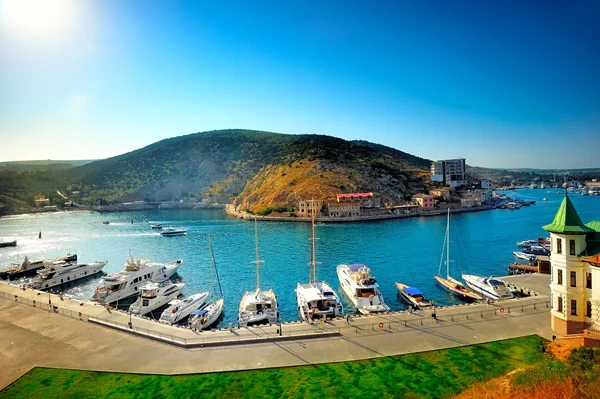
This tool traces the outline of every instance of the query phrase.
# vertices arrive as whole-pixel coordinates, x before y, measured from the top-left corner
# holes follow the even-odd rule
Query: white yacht
[[[159,322],[166,324],[175,324],[189,316],[192,312],[197,310],[204,305],[209,294],[208,292],[201,292],[182,299],[175,299],[169,302],[169,307],[163,311],[160,317]]]
[[[513,298],[514,296],[510,290],[505,285],[502,281],[492,278],[493,277],[486,278],[474,275],[467,275],[463,274],[462,278],[471,289],[494,300],[509,299]]]
[[[214,324],[217,321],[223,310],[224,302],[224,298],[220,298],[220,299],[216,301],[211,303],[205,307],[201,309],[195,311],[190,314],[189,324],[192,329],[197,330],[202,330],[207,328]]]
[[[108,261],[99,261],[91,263],[85,263],[69,262],[62,260],[58,260],[45,264],[43,269],[37,271],[37,275],[29,285],[35,289],[48,289],[63,284],[71,282],[99,273]]]
[[[245,293],[240,302],[238,317],[238,322],[241,327],[245,327],[263,324],[273,324],[277,322],[278,316],[278,306],[275,294],[272,290],[260,290],[260,267],[263,262],[259,260],[258,251],[258,238],[257,223],[255,218],[255,236],[256,258],[254,262],[256,267],[256,272],[257,286],[255,291],[249,291]]]
[[[153,311],[165,305],[172,300],[177,298],[185,284],[183,283],[173,283],[168,278],[160,277],[142,287],[138,298],[129,308],[129,312],[140,316]]]
[[[173,236],[186,235],[187,233],[188,232],[184,229],[180,228],[166,227],[168,228],[164,228],[160,234],[163,236]]]
[[[208,328],[216,323],[223,311],[224,304],[224,300],[217,268],[216,265],[210,239],[210,234],[208,234],[208,245],[210,256],[210,269],[211,291],[211,301],[203,308],[192,312],[188,320],[190,327],[195,330],[202,330]],[[213,266],[219,287],[221,298],[215,301],[215,288],[213,274]]]
[[[316,272],[316,267],[318,263],[316,260],[315,241],[314,213],[311,224],[309,282],[306,284],[297,283],[296,294],[299,315],[303,321],[311,322],[316,319],[336,318],[343,315],[343,307],[339,298],[333,289],[324,281],[321,282],[317,281]]]
[[[352,264],[348,265],[342,264],[337,267],[337,272],[339,280],[344,291],[360,313],[365,314],[372,314],[388,312],[389,307],[384,301],[375,277],[370,275],[371,271],[365,264]]]
[[[128,297],[139,295],[138,289],[155,278],[161,277],[168,278],[174,275],[183,262],[181,259],[168,263],[162,263],[139,259],[135,259],[131,256],[126,262],[124,271],[103,276],[91,299],[94,302],[105,304],[113,303]]]

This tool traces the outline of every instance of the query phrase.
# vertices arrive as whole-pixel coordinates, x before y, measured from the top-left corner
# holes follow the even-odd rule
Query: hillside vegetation
[[[363,141],[351,141],[320,135],[287,135],[275,133],[244,130],[224,130],[193,134],[164,140],[138,150],[109,159],[93,162],[64,172],[65,179],[79,186],[85,201],[111,203],[132,200],[160,201],[189,198],[211,203],[226,203],[235,202],[243,208],[257,211],[267,206],[296,206],[298,200],[315,197],[324,198],[340,192],[374,191],[382,195],[383,200],[396,202],[406,198],[424,187],[424,180],[430,161],[387,147]]]

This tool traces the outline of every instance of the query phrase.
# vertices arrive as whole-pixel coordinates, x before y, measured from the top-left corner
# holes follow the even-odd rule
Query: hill
[[[70,169],[75,167],[84,165],[94,161],[92,160],[49,160],[10,161],[0,162],[0,170],[7,170],[15,172],[32,171],[56,171]]]
[[[350,141],[322,135],[288,135],[268,132],[244,130],[223,130],[192,134],[163,140],[138,150],[112,158],[97,161],[62,172],[64,178],[79,189],[85,203],[108,203],[135,200],[157,201],[190,198],[210,203],[228,203],[234,201],[244,209],[259,210],[267,206],[296,206],[298,200],[314,197],[325,198],[341,192],[373,191],[381,194],[383,200],[397,202],[423,188],[430,161],[392,148],[363,141]]]

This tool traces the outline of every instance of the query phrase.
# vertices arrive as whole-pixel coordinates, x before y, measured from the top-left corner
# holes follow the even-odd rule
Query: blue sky
[[[243,128],[295,134],[314,133],[372,141],[430,159],[465,157],[470,165],[493,167],[577,168],[600,167],[600,28],[600,2],[566,1],[230,1],[0,0],[0,161],[31,159],[80,159],[103,158],[131,151],[165,138],[214,129]]]

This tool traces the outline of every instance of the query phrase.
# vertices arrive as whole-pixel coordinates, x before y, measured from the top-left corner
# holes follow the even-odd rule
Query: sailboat
[[[309,280],[308,284],[297,283],[296,293],[299,315],[303,321],[311,322],[316,319],[336,318],[343,315],[343,307],[339,298],[333,289],[324,281],[317,281],[316,272],[315,231],[314,212],[311,222],[311,238]]]
[[[449,269],[450,261],[450,208],[448,208],[448,212],[447,227],[438,271],[438,275],[434,277],[438,285],[445,290],[458,297],[464,300],[479,300],[483,299],[481,296],[469,290],[459,281],[451,277]],[[444,251],[446,254],[446,276],[445,278],[441,276],[441,272],[444,256]]]
[[[278,316],[278,309],[276,296],[273,290],[264,291],[260,289],[260,266],[262,262],[259,258],[258,251],[258,237],[257,222],[255,217],[255,236],[256,258],[254,262],[256,266],[256,272],[257,286],[255,291],[245,293],[240,303],[239,309],[238,320],[240,327],[245,327],[263,324],[273,324],[277,322]]]
[[[208,237],[208,243],[210,254],[211,266],[210,264],[211,292],[211,302],[203,308],[195,311],[191,313],[189,321],[190,327],[195,330],[200,330],[208,328],[216,322],[222,313],[224,305],[224,298],[216,264],[214,257],[209,234]],[[216,301],[215,302],[213,272],[213,266],[219,287],[221,298]]]

